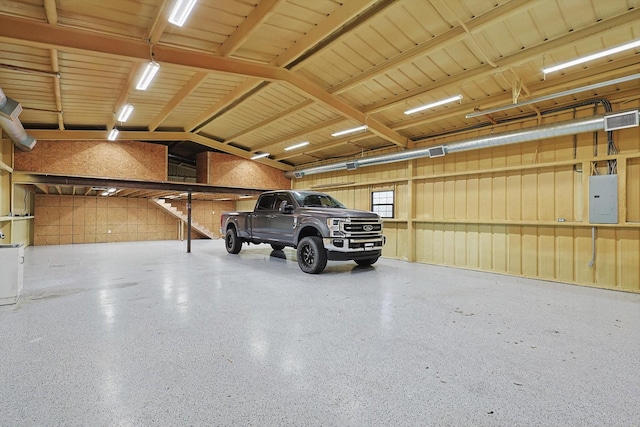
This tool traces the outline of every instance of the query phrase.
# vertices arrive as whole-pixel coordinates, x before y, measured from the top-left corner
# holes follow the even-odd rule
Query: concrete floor
[[[359,268],[353,263],[330,262],[323,275],[306,275],[298,269],[293,251],[285,250],[286,259],[271,256],[268,246],[245,246],[238,256],[226,254],[223,241],[193,241],[193,253],[185,254],[186,243],[174,241],[27,247],[24,294],[17,305],[0,307],[0,424],[10,426],[78,425],[105,426],[227,425],[250,426],[395,426],[460,425],[623,426],[640,425],[640,295],[381,259],[373,268]]]

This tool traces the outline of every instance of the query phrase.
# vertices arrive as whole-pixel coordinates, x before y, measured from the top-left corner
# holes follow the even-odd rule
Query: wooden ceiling
[[[467,120],[466,114],[637,73],[640,69],[640,49],[632,49],[543,77],[542,68],[640,38],[640,0],[281,0],[199,0],[183,28],[166,22],[175,0],[0,0],[0,88],[24,107],[20,119],[30,135],[40,139],[106,139],[108,131],[115,126],[121,130],[119,139],[164,142],[185,141],[247,158],[266,151],[271,156],[257,161],[288,171],[391,147],[397,149],[415,147],[415,141],[475,126],[494,123],[596,97],[638,97],[639,81],[635,80]],[[153,54],[161,69],[147,91],[135,90],[136,81]],[[406,116],[404,110],[460,94],[461,101]],[[116,122],[117,113],[127,102],[136,108],[127,123]],[[367,124],[368,130],[341,137],[331,137],[332,132]],[[285,147],[307,140],[308,146],[286,152]]]

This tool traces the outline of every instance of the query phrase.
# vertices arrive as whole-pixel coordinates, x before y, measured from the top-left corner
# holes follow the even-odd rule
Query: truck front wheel
[[[321,239],[315,236],[309,236],[303,238],[298,245],[297,250],[297,259],[299,267],[304,273],[315,274],[322,272],[326,266],[327,262],[327,255]]]
[[[232,227],[227,230],[225,237],[225,244],[227,252],[231,254],[238,254],[241,250],[242,242],[238,236],[236,231],[234,227]]]

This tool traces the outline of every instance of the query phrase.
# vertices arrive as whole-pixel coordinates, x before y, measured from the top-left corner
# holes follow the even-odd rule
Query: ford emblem
[[[363,230],[369,232],[373,230],[375,226],[371,225],[368,224],[363,226]]]

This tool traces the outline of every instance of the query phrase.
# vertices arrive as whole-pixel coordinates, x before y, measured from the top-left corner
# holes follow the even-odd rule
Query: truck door
[[[294,216],[293,212],[285,213],[280,211],[279,209],[283,202],[287,205],[295,206],[291,196],[287,193],[277,193],[274,205],[274,210],[272,211],[270,216],[269,231],[271,239],[284,243],[293,244],[294,236]]]
[[[276,196],[275,194],[265,194],[260,196],[253,213],[251,215],[251,225],[252,237],[258,239],[267,239],[269,234],[269,221],[270,217],[273,213],[273,207]]]

